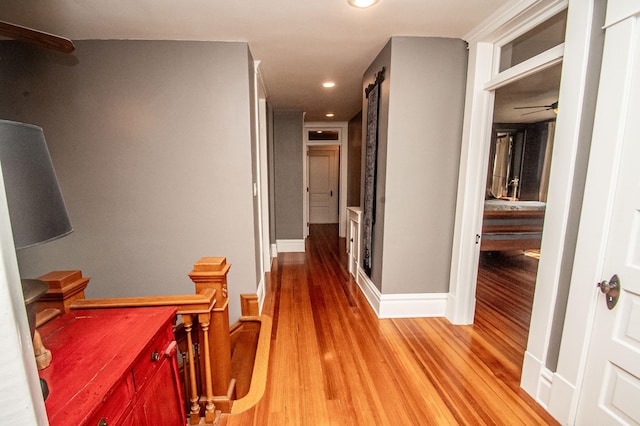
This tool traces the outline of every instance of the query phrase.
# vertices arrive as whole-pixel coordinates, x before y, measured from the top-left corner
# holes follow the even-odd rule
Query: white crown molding
[[[522,0],[514,3],[508,3],[494,13],[464,36],[461,38],[470,44],[476,42],[484,42],[489,37],[494,38],[497,31],[503,31],[508,28],[519,28],[518,18],[526,14],[526,21],[533,22],[531,15],[539,15],[546,16],[554,10],[565,8],[568,4],[568,0]],[[492,43],[497,40],[491,40]]]

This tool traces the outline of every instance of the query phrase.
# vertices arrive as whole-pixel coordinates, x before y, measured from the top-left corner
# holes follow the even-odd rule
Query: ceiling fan
[[[551,110],[556,114],[558,113],[558,101],[557,101],[547,105],[523,106],[518,107],[514,107],[514,109],[524,109],[539,108],[543,108],[536,111],[534,111],[522,114],[523,115],[527,115],[541,112]]]
[[[59,51],[66,53],[70,53],[74,51],[75,47],[72,41],[66,38],[37,30],[1,21],[0,22],[0,36],[8,37],[13,39],[27,42],[42,47]]]

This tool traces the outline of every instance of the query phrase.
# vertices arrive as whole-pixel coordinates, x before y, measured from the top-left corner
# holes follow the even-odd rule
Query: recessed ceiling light
[[[328,82],[325,82],[321,85],[325,88],[330,88],[335,87],[335,83],[331,81],[326,81]]]
[[[334,116],[335,114],[333,113],[328,113],[324,115],[329,118],[335,117]]]
[[[348,0],[348,3],[353,6],[359,8],[366,8],[372,6],[378,2],[378,0]]]

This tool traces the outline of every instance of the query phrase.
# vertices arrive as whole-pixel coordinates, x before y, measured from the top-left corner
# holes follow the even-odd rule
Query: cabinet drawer
[[[135,392],[133,381],[131,375],[126,375],[104,398],[102,404],[97,406],[95,411],[91,415],[88,421],[82,425],[91,426],[98,426],[103,418],[107,425],[118,425],[131,408]]]
[[[145,348],[135,362],[132,370],[135,387],[135,392],[140,392],[149,378],[152,377],[164,357],[164,353],[174,339],[173,330],[170,323],[166,325],[152,340]]]

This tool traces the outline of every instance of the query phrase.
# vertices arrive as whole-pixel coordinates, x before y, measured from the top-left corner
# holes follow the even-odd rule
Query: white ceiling
[[[361,109],[362,75],[391,36],[434,36],[462,38],[496,10],[512,0],[383,0],[369,9],[356,9],[348,5],[346,0],[64,0],[3,0],[0,10],[0,20],[49,32],[75,40],[100,39],[247,41],[255,59],[261,61],[261,70],[269,102],[277,110],[301,110],[306,112],[305,121],[326,121],[325,112],[335,112],[334,121],[347,121]],[[324,89],[320,84],[326,80],[336,81],[336,88]]]

